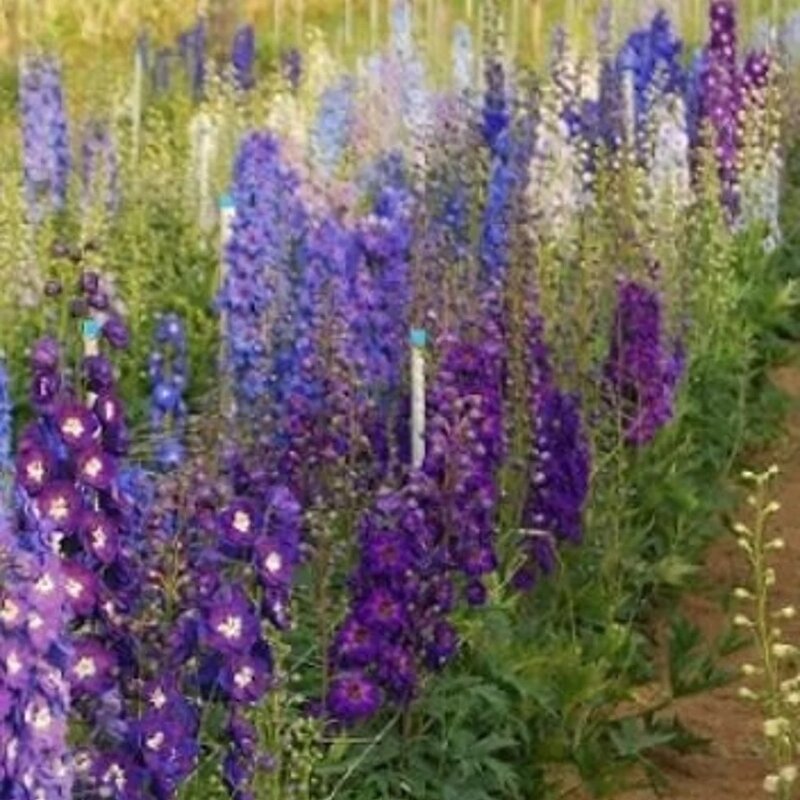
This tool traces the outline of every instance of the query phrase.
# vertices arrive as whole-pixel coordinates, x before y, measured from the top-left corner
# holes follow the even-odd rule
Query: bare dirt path
[[[665,757],[658,762],[670,782],[669,790],[661,796],[667,800],[753,800],[766,796],[762,787],[765,770],[760,754],[761,744],[760,720],[757,710],[737,696],[738,682],[705,694],[679,700],[674,708],[688,729],[710,740],[709,750],[685,756]],[[775,519],[774,530],[785,539],[786,547],[775,560],[777,582],[773,596],[776,607],[791,604],[800,605],[800,365],[777,369],[773,379],[791,398],[792,404],[784,435],[770,453],[758,459],[752,468],[764,468],[775,462],[782,472],[773,485],[773,495],[782,506]],[[701,589],[684,602],[684,612],[712,641],[730,626],[729,615],[722,609],[734,586],[742,583],[747,573],[743,557],[731,535],[716,543],[708,552]],[[731,657],[728,665],[735,669],[744,662],[756,660],[752,650],[744,648]],[[652,800],[656,795],[651,790],[638,790],[624,795],[622,800]],[[787,637],[794,642],[800,641],[800,624],[794,623]]]

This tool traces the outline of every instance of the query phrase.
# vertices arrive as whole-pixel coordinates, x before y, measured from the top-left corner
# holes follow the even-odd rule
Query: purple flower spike
[[[667,349],[663,340],[661,299],[655,290],[634,281],[624,281],[619,284],[611,348],[605,367],[606,381],[610,399],[622,419],[625,439],[629,445],[642,446],[651,441],[662,427],[672,419],[675,393],[683,371],[683,358],[681,344],[676,344],[672,352]]]

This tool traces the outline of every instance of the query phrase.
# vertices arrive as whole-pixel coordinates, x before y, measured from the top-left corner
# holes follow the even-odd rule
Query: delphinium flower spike
[[[291,280],[295,250],[305,228],[305,210],[297,195],[300,178],[283,161],[278,141],[269,133],[251,133],[243,141],[236,161],[233,192],[236,213],[225,254],[227,266],[217,303],[225,312],[225,364],[236,400],[238,412],[246,418],[254,413],[259,404],[265,405],[272,390],[272,339],[289,333],[277,323],[285,322],[291,296]]]
[[[188,380],[188,365],[186,335],[182,319],[176,313],[167,313],[158,320],[155,335],[156,347],[150,355],[149,364],[149,375],[152,386],[151,411],[151,425],[155,442],[155,459],[160,468],[166,470],[173,469],[181,463],[184,455],[184,441],[187,411],[184,397]]]
[[[705,50],[701,80],[701,106],[702,118],[710,123],[713,139],[711,144],[717,159],[722,188],[722,200],[731,218],[736,216],[738,209],[738,176],[739,116],[741,108],[741,82],[737,62],[737,27],[735,4],[729,0],[713,0],[710,6],[710,37]]]
[[[449,617],[459,601],[457,586],[461,584],[465,600],[474,606],[486,602],[484,578],[496,568],[494,532],[497,495],[496,472],[503,455],[502,393],[503,352],[502,333],[493,322],[495,314],[487,313],[487,322],[471,331],[473,342],[466,335],[446,334],[439,339],[440,367],[430,392],[426,458],[421,469],[410,474],[399,489],[383,489],[359,522],[359,563],[351,579],[351,604],[338,629],[330,652],[331,680],[325,706],[332,717],[348,725],[373,716],[386,703],[403,705],[413,698],[424,670],[440,670],[458,651],[458,635]],[[499,299],[487,295],[485,310],[490,312]]]
[[[40,222],[50,213],[63,210],[66,202],[71,163],[68,122],[64,100],[60,67],[53,59],[45,57],[27,57],[22,61],[20,82],[21,117],[24,161],[25,193],[29,216],[33,222]]]
[[[547,345],[544,340],[544,323],[532,300],[526,312],[527,373],[529,377],[528,401],[531,447],[528,465],[529,475],[527,495],[522,517],[523,544],[525,560],[514,576],[514,584],[521,590],[529,589],[540,576],[550,574],[556,566],[556,547],[563,542],[574,544],[581,542],[583,510],[589,495],[590,452],[578,398],[561,390],[556,383]]]
[[[233,41],[231,56],[231,62],[234,72],[234,78],[238,87],[244,90],[251,89],[255,83],[254,71],[255,61],[255,32],[253,26],[248,24],[241,26],[236,30]]]
[[[311,132],[311,151],[316,165],[321,171],[324,177],[330,178],[339,165],[352,133],[355,93],[355,85],[351,78],[344,77],[325,90],[321,96],[314,126]]]
[[[120,202],[119,160],[116,146],[109,126],[96,120],[87,125],[83,135],[81,172],[82,184],[82,201],[85,212],[93,207],[100,207],[108,213],[113,213],[118,210]]]
[[[676,388],[683,374],[685,357],[680,341],[670,349],[665,341],[662,318],[662,299],[656,289],[636,280],[624,279],[618,283],[616,309],[611,335],[611,348],[604,367],[606,384],[612,406],[620,416],[624,440],[630,445],[639,446],[646,445],[673,416]]]
[[[65,600],[68,580],[53,549],[59,533],[39,514],[23,487],[18,493],[19,514],[12,514],[7,507],[0,510],[0,629],[2,636],[0,647],[0,796],[13,798],[25,796],[45,800],[71,800],[73,780],[72,760],[67,740],[70,693],[66,675],[75,662],[66,631],[69,615]]]

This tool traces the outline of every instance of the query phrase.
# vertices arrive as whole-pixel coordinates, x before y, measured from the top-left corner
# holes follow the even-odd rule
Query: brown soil
[[[736,696],[742,681],[738,679],[732,684],[705,694],[679,700],[675,705],[678,717],[692,731],[709,740],[708,750],[684,756],[660,756],[659,763],[671,785],[663,796],[669,800],[751,800],[765,796],[762,785],[766,770],[761,754],[762,743],[761,722],[757,708]],[[784,436],[770,454],[756,459],[755,469],[776,463],[782,471],[772,487],[772,494],[782,507],[774,519],[774,531],[785,539],[786,547],[775,560],[777,581],[773,596],[775,608],[800,603],[800,420],[800,367],[792,366],[776,370],[774,381],[792,399],[792,405]],[[730,612],[724,612],[722,606],[734,586],[745,583],[747,568],[734,536],[718,541],[708,552],[701,589],[685,601],[685,614],[700,627],[710,641],[730,627]],[[750,648],[739,651],[729,659],[729,666],[736,668],[743,663],[757,659]],[[652,790],[638,790],[624,795],[624,800],[651,800],[656,796]],[[784,625],[789,641],[800,640],[800,624]],[[747,512],[743,509],[742,518],[746,520]]]

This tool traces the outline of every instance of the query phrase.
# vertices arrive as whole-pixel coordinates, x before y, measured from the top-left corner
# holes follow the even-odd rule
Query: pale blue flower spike
[[[413,347],[424,348],[427,343],[427,330],[420,328],[412,328],[410,335],[410,342]]]
[[[219,207],[221,211],[231,210],[235,208],[233,197],[229,194],[223,194],[219,200]]]
[[[82,334],[85,339],[96,339],[100,337],[101,331],[101,324],[95,319],[84,319],[82,325]]]

